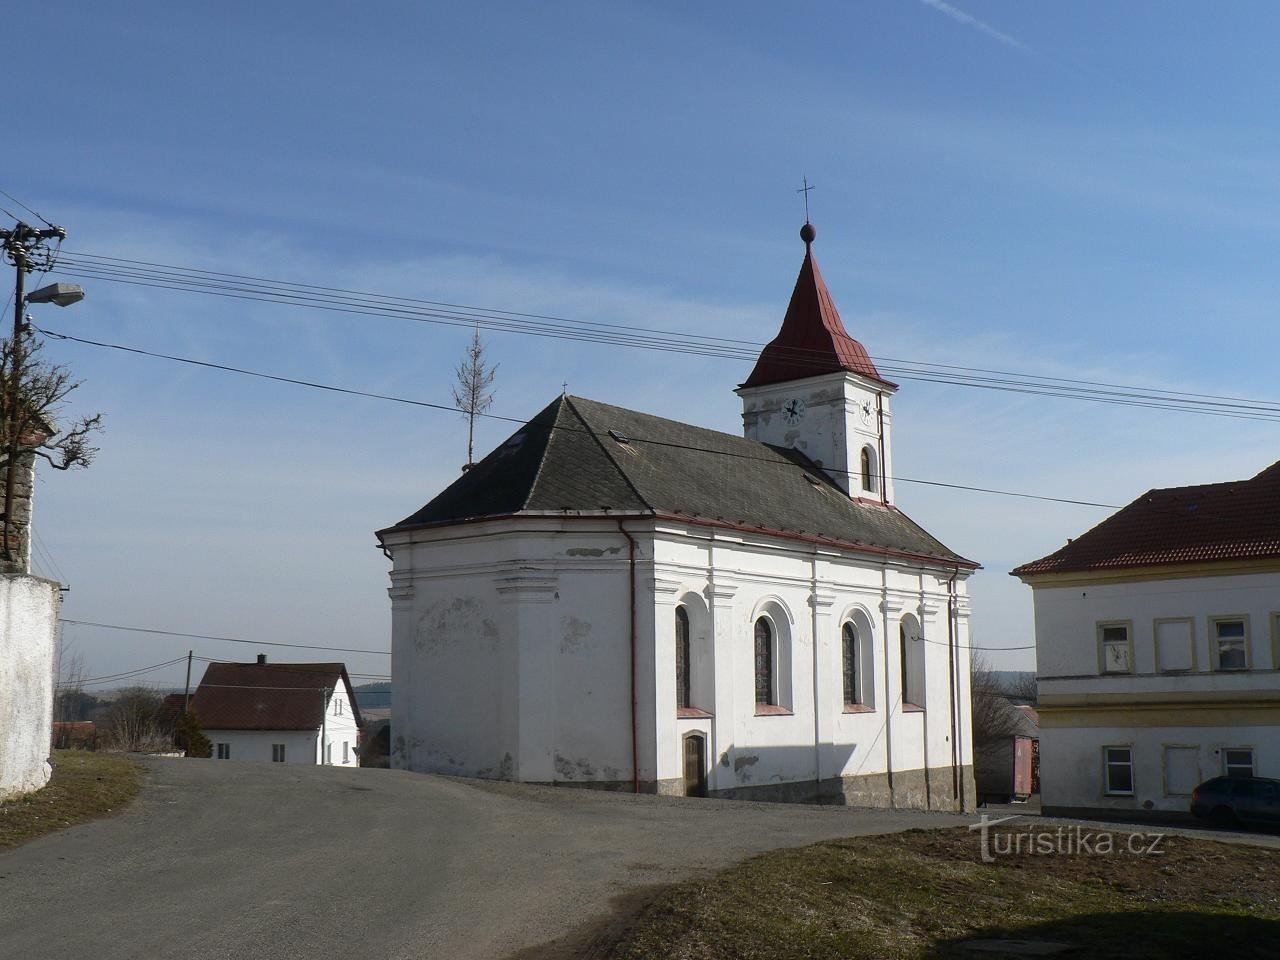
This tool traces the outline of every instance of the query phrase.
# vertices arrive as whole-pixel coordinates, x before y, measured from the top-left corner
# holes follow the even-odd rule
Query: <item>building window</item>
[[[283,763],[285,762],[286,744],[272,744],[272,762]]]
[[[1217,670],[1244,670],[1248,667],[1247,644],[1248,637],[1246,620],[1242,617],[1213,618],[1212,625],[1214,634],[1216,666]]]
[[[1104,747],[1104,774],[1105,794],[1116,796],[1132,796],[1134,792],[1132,749],[1128,747]]]
[[[1254,777],[1254,754],[1252,748],[1230,748],[1223,751],[1224,771],[1226,776],[1231,778]]]
[[[676,699],[678,708],[688,708],[692,706],[691,689],[691,665],[690,622],[687,610],[682,606],[677,606],[675,612],[675,649],[676,671]]]
[[[924,647],[924,643],[918,622],[912,617],[906,617],[900,623],[900,659],[902,704],[904,708],[925,709]]]
[[[755,701],[757,705],[776,705],[775,686],[775,658],[773,630],[768,619],[760,616],[755,623],[754,632],[755,672]]]
[[[874,483],[872,464],[872,455],[868,446],[861,449],[860,458],[860,468],[862,489],[867,492],[874,492],[875,488]]]
[[[1098,624],[1101,666],[1101,672],[1105,674],[1126,674],[1132,672],[1132,658],[1131,629],[1128,623]]]
[[[324,761],[325,764],[331,765],[333,761],[332,757],[333,753],[333,744],[329,742],[326,746]]]
[[[230,759],[230,744],[228,743],[219,742],[216,746],[217,748],[217,759]]]
[[[343,741],[342,761],[345,766],[349,761],[349,741]]]
[[[334,716],[341,716],[343,711],[343,701],[339,698],[334,698]]]
[[[852,623],[845,623],[842,628],[842,671],[844,704],[853,705],[860,702],[858,679],[858,637],[856,629]]]
[[[1158,619],[1154,621],[1155,659],[1157,671],[1166,673],[1191,671],[1195,665],[1193,621],[1187,617],[1176,619]]]

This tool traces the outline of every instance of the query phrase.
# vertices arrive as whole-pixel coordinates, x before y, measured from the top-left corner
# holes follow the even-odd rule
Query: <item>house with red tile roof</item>
[[[362,717],[343,663],[268,663],[265,655],[259,655],[255,663],[210,662],[191,700],[190,707],[213,746],[213,759],[358,767],[357,748]]]
[[[1109,518],[1052,553],[1011,571],[1033,588],[1039,694],[1041,795],[1044,812],[1086,812],[1154,817],[1186,815],[1194,786],[1216,775],[1280,777],[1280,466],[1278,462],[1247,480],[1150,490]]]
[[[867,350],[847,332],[813,254],[815,229],[804,224],[805,255],[780,328],[736,390],[744,419],[742,434],[730,434],[581,397],[559,396],[416,512],[377,534],[392,559],[393,766],[411,770],[629,791],[956,809],[974,804],[970,730],[967,579],[977,567],[916,524],[896,502],[891,466],[894,384],[880,374]]]

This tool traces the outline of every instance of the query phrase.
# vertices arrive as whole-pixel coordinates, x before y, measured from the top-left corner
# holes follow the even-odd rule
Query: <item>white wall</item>
[[[1239,726],[1087,727],[1041,730],[1040,747],[1041,799],[1046,806],[1131,810],[1149,810],[1188,813],[1190,795],[1170,791],[1166,766],[1167,748],[1195,748],[1198,766],[1198,783],[1225,773],[1223,749],[1252,747],[1257,776],[1280,778],[1280,728],[1273,726]],[[1103,771],[1103,748],[1107,746],[1128,746],[1132,749],[1134,797],[1114,797],[1105,795]]]
[[[859,478],[861,449],[869,447],[873,457],[873,473],[885,478],[887,502],[894,503],[891,398],[893,391],[865,377],[850,373],[838,373],[737,390],[743,401],[744,436],[783,447],[794,447],[830,471],[831,479],[853,496],[881,500],[879,477],[872,492],[863,491]],[[795,423],[787,421],[782,407],[794,399],[803,402],[803,413]],[[882,469],[879,462],[882,452],[886,462]],[[880,443],[882,421],[884,442]]]
[[[1222,773],[1221,748],[1253,746],[1260,775],[1280,777],[1280,654],[1274,621],[1280,613],[1280,572],[1267,572],[1103,582],[1034,583],[1037,657],[1042,724],[1040,738],[1043,805],[1187,812],[1189,798],[1165,792],[1165,747],[1196,747],[1204,780]],[[1213,617],[1245,617],[1248,622],[1248,670],[1217,670],[1212,628]],[[1193,660],[1190,669],[1167,670],[1156,654],[1157,623],[1189,619]],[[1135,797],[1103,796],[1102,747],[1133,745]],[[1131,672],[1115,674],[1101,672],[1098,627],[1103,622],[1129,624],[1132,643]]]
[[[627,521],[637,541],[638,737],[641,781],[670,783],[683,777],[681,736],[697,730],[708,738],[708,781],[712,790],[885,773],[891,749],[895,770],[950,766],[952,745],[947,627],[947,574],[864,557],[858,560],[824,548],[679,524]],[[393,557],[393,766],[415,770],[548,782],[631,781],[629,546],[612,518],[568,520],[547,517],[386,535]],[[786,715],[755,715],[752,626],[762,610],[771,614],[783,637],[780,670]],[[840,626],[854,614],[871,629],[873,709],[845,714],[840,665]],[[900,702],[898,623],[907,614],[924,623],[926,712],[903,714]],[[711,717],[676,718],[674,611],[681,602],[691,614],[694,703]],[[968,729],[967,603],[960,578],[956,646],[960,709],[955,726],[961,766],[971,764]]]
[[[1097,676],[1097,624],[1101,621],[1133,621],[1134,676],[1156,675],[1154,628],[1155,620],[1189,617],[1194,621],[1197,684],[1211,685],[1213,670],[1209,616],[1247,615],[1250,623],[1249,663],[1257,670],[1280,669],[1279,654],[1271,620],[1280,612],[1280,572],[1055,586],[1038,584],[1034,589],[1038,676],[1042,678]]]
[[[272,761],[272,744],[284,744],[286,748],[285,763],[315,765],[318,757],[317,733],[289,731],[204,730],[205,734],[214,745],[212,757],[218,758],[217,744],[226,743],[230,745],[230,761]]]
[[[0,799],[16,796],[41,788],[48,782],[51,771],[48,761],[50,750],[53,705],[56,628],[60,596],[57,583],[34,576],[0,576]]]

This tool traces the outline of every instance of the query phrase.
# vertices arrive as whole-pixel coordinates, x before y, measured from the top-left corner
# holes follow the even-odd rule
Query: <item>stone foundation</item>
[[[820,783],[810,780],[751,785],[710,791],[711,798],[771,802],[811,803],[860,807],[955,811],[962,809],[953,792],[951,767],[930,768],[927,778],[924,769],[894,772],[892,792],[887,774],[825,779]],[[632,780],[561,780],[557,781],[538,781],[538,785],[631,793],[633,788]],[[683,779],[640,780],[640,792],[665,796],[682,796],[686,793]],[[977,809],[972,767],[964,767],[962,771],[964,794],[963,810],[972,811]]]
[[[962,808],[953,791],[951,767],[940,767],[927,770],[894,771],[891,788],[889,776],[882,773],[854,777],[828,778],[819,783],[813,780],[753,785],[712,791],[711,795],[718,798],[778,802],[800,802],[864,807],[956,811]],[[963,779],[963,809],[971,811],[977,807],[972,767],[965,767],[960,771]]]

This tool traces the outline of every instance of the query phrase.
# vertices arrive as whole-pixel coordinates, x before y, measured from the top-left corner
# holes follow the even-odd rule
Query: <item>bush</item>
[[[187,757],[208,758],[212,757],[212,743],[203,732],[198,719],[194,713],[188,711],[181,714],[177,721],[175,729],[175,741],[178,746],[183,749]]]

